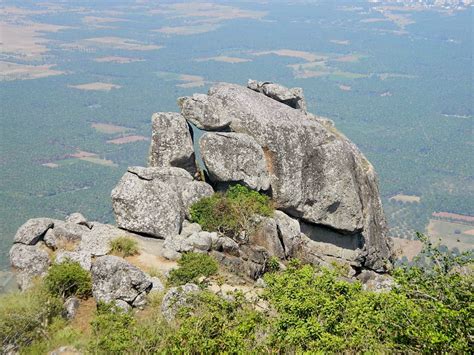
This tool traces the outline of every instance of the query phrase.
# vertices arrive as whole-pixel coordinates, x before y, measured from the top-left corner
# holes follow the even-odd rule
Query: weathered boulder
[[[247,86],[250,89],[261,93],[269,97],[282,103],[295,109],[300,109],[306,112],[306,102],[304,97],[303,88],[293,88],[289,89],[279,84],[268,82],[259,82],[255,80],[249,80]]]
[[[147,234],[155,237],[162,238],[178,234],[190,205],[202,197],[212,194],[212,188],[204,182],[194,181],[191,175],[183,169],[174,167],[164,168],[158,168],[130,167],[118,184],[112,191],[112,201],[116,222],[119,227],[135,232]]]
[[[181,204],[180,197],[175,184],[169,181],[174,179],[177,181],[186,180],[186,182],[192,181],[192,177],[184,170],[177,168],[129,168],[118,184],[112,191],[112,201],[116,222],[119,227],[132,231],[146,234],[160,238],[166,238],[167,236],[179,233],[184,216]]]
[[[34,245],[43,238],[45,234],[49,229],[53,227],[54,223],[52,219],[46,218],[33,218],[35,219],[30,219],[19,228],[16,233],[14,239],[14,243],[19,243],[29,245]]]
[[[378,293],[389,292],[393,287],[395,283],[394,279],[390,275],[384,274],[379,274],[374,272],[370,270],[363,270],[356,278],[361,281],[363,285],[363,289],[371,291]]]
[[[192,139],[189,125],[183,116],[178,113],[171,113],[159,112],[152,115],[152,137],[149,155],[149,167],[177,167],[182,168],[193,174],[196,172],[195,158]]]
[[[92,228],[92,224],[88,222],[86,218],[80,213],[76,212],[69,215],[65,220],[67,222],[85,226],[89,228],[89,229]]]
[[[90,230],[82,235],[80,243],[77,251],[95,256],[102,256],[108,254],[111,250],[111,241],[119,237],[126,236],[133,236],[128,232],[111,225],[107,224],[103,224],[98,222],[90,222],[92,226]]]
[[[253,222],[255,225],[255,230],[249,234],[249,244],[253,246],[259,246],[264,248],[268,251],[270,255],[275,256],[281,259],[285,259],[285,252],[282,244],[280,240],[278,235],[277,224],[275,219],[266,217],[255,216]]]
[[[210,179],[216,183],[225,182],[240,182],[255,190],[267,190],[270,186],[270,178],[265,159],[263,150],[251,136],[239,133],[206,133],[199,139],[200,150],[202,158]]]
[[[71,320],[75,317],[78,309],[80,305],[80,302],[78,298],[73,296],[74,297],[69,297],[64,303],[64,315],[66,319]]]
[[[10,262],[11,266],[20,272],[17,278],[17,280],[21,290],[25,290],[31,286],[33,278],[37,276],[43,276],[48,269],[51,262],[46,247],[39,243],[35,245],[27,245],[18,243],[13,245],[9,252]]]
[[[199,288],[196,284],[190,283],[185,284],[185,285],[177,287],[173,287],[168,290],[163,299],[161,307],[161,311],[165,319],[171,322],[175,317],[179,309],[189,304],[189,302],[193,296],[195,294],[199,292]]]
[[[190,218],[190,207],[196,202],[202,198],[211,196],[214,192],[213,188],[210,185],[203,181],[192,181],[183,185],[181,189],[179,190],[183,208],[186,218]]]
[[[182,97],[178,99],[178,104],[181,108],[181,112],[188,122],[189,121],[199,128],[205,130],[217,130],[226,128],[230,123],[230,117],[226,117],[226,109],[222,100],[202,94],[195,94],[190,97]]]
[[[82,235],[89,232],[89,228],[83,225],[73,223],[69,222],[55,221],[54,224],[54,228],[49,229],[46,233],[44,239],[46,245],[54,250],[57,249],[65,249],[72,250],[76,249],[82,238]]]
[[[308,119],[306,114],[301,110],[297,110],[259,93],[238,85],[228,84],[218,84],[210,89],[208,95],[200,95],[197,101],[195,97],[181,98],[179,102],[183,116],[201,128],[215,130],[226,130],[251,136],[263,150],[270,179],[272,197],[278,208],[291,215],[310,223],[325,226],[347,235],[361,235],[364,243],[362,250],[365,258],[364,265],[375,270],[384,270],[391,255],[391,248],[378,190],[376,175],[372,166],[355,146],[333,128],[329,128],[316,120]]]
[[[56,252],[55,263],[59,264],[64,262],[68,260],[79,263],[82,268],[87,271],[90,271],[92,263],[91,255],[89,252],[79,251],[78,252],[72,251],[67,251],[61,250]]]
[[[144,296],[152,289],[152,283],[145,273],[136,267],[132,265],[123,259],[115,256],[108,255],[99,257],[98,256],[91,269],[93,285],[93,295],[96,301],[102,301],[107,303],[114,302],[119,300],[125,302],[130,305],[138,307],[143,306],[145,300]]]
[[[278,235],[283,245],[284,251],[287,258],[293,256],[295,250],[301,242],[301,229],[300,224],[297,220],[290,217],[282,211],[275,210],[273,217],[276,223]]]

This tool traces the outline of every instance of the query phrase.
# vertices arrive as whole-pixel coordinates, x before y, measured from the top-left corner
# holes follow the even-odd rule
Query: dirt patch
[[[78,150],[76,153],[68,155],[73,158],[77,158],[79,159],[89,157],[93,157],[97,156],[97,154],[85,151]]]
[[[75,316],[71,322],[71,326],[75,329],[77,329],[80,333],[88,335],[92,333],[91,322],[95,314],[97,307],[97,305],[93,297],[89,298],[90,299],[80,301],[79,307]]]
[[[234,64],[239,63],[250,62],[253,60],[249,59],[236,57],[224,56],[215,56],[217,57],[201,58],[195,59],[196,62],[214,61],[218,62],[222,62]]]
[[[28,21],[21,21],[16,22],[10,18],[0,21],[1,35],[1,41],[0,52],[5,60],[8,58],[26,60],[41,60],[48,50],[46,44],[50,42],[48,39],[44,38],[44,33],[49,32],[58,32],[58,31],[70,28],[71,27],[47,24]]]
[[[421,197],[420,196],[412,195],[397,194],[389,198],[389,200],[393,201],[397,201],[407,203],[420,203],[421,199]]]
[[[335,61],[340,62],[346,63],[350,63],[357,62],[358,61],[360,57],[357,55],[344,55],[346,56],[342,56],[335,59]]]
[[[91,27],[99,29],[114,29],[117,27],[113,26],[109,26],[105,24],[108,24],[120,22],[125,22],[130,20],[120,18],[108,17],[107,17],[85,16],[82,20],[83,23]]]
[[[319,60],[326,59],[327,57],[326,56],[322,56],[318,54],[313,53],[304,51],[293,50],[289,49],[279,49],[281,50],[276,50],[256,52],[252,53],[251,54],[255,56],[274,55],[288,57],[298,58],[303,59],[309,62],[313,62]]]
[[[111,144],[115,144],[118,145],[131,143],[139,141],[147,141],[150,139],[148,138],[143,136],[137,135],[129,135],[131,136],[126,136],[109,140],[107,140],[107,143]]]
[[[77,85],[68,85],[68,87],[87,91],[103,91],[108,92],[112,90],[113,89],[118,89],[122,87],[119,85],[108,83],[98,82],[94,82],[92,83],[83,84]]]
[[[136,40],[118,37],[97,37],[83,40],[68,44],[63,45],[63,48],[77,50],[83,50],[92,47],[103,47],[107,48],[127,50],[136,51],[144,51],[157,50],[163,48],[163,46],[156,45],[152,44],[147,44]]]
[[[95,62],[104,63],[111,63],[126,64],[136,62],[140,62],[145,61],[144,59],[116,56],[106,56],[108,57],[103,57],[95,58],[94,60]]]
[[[421,251],[423,247],[422,241],[416,240],[411,240],[399,238],[391,238],[394,243],[394,250],[396,257],[401,258],[405,255],[409,261],[412,261],[414,257],[418,255]]]
[[[168,35],[192,35],[210,32],[215,30],[221,26],[217,24],[208,23],[210,24],[193,25],[181,26],[169,26],[163,27],[152,31],[162,33]]]
[[[393,78],[401,78],[412,79],[417,78],[417,76],[404,74],[392,73],[378,73],[380,74],[376,74],[381,80],[385,80]]]
[[[83,157],[85,158],[80,158],[80,160],[89,162],[94,164],[111,167],[115,167],[119,166],[111,160],[104,159],[97,157]]]
[[[344,45],[346,46],[350,44],[350,41],[348,40],[330,40],[330,42],[336,44],[340,45]]]
[[[474,245],[474,236],[464,232],[472,230],[472,225],[468,225],[463,223],[459,223],[448,221],[434,219],[430,219],[429,223],[426,228],[427,235],[429,236],[431,241],[436,244],[439,243],[446,246],[450,249],[457,248],[462,251],[473,249]]]
[[[345,91],[351,91],[352,89],[352,87],[347,85],[340,85],[338,86],[340,90]]]
[[[177,84],[176,86],[184,88],[190,88],[201,87],[205,85],[206,83],[203,77],[194,75],[181,74],[178,78],[179,81],[185,82],[181,84]]]
[[[91,126],[93,128],[97,131],[101,133],[110,134],[114,134],[123,133],[134,130],[134,129],[122,126],[106,123],[101,123],[95,122],[97,123],[92,123]]]
[[[31,65],[19,64],[8,62],[0,61],[0,81],[27,80],[36,79],[59,75],[66,74],[66,72],[58,70],[53,69],[56,65],[51,64],[45,65]]]
[[[446,212],[435,212],[431,215],[434,217],[451,219],[461,221],[463,222],[474,223],[474,216],[471,216],[458,214]]]
[[[45,163],[40,165],[50,168],[58,168],[59,166],[58,164],[54,163]]]
[[[465,231],[464,230],[464,234],[470,235],[474,236],[474,229],[469,230]]]

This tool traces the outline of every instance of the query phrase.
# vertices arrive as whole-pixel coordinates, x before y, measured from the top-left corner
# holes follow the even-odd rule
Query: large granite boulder
[[[306,113],[242,86],[231,84],[218,84],[210,89],[208,94],[182,98],[178,102],[184,117],[199,127],[207,130],[228,131],[245,134],[252,137],[263,150],[267,169],[270,175],[270,189],[277,208],[309,223],[328,227],[344,235],[362,237],[363,243],[361,251],[365,258],[364,265],[375,270],[383,271],[391,254],[391,247],[387,234],[387,229],[379,195],[376,175],[373,168],[356,146],[333,128],[309,117]]]
[[[196,172],[195,157],[193,147],[193,143],[190,130],[191,129],[184,117],[178,113],[168,112],[170,113],[159,112],[152,115],[152,137],[149,155],[149,167],[177,167],[182,168],[193,174]]]
[[[146,301],[145,295],[151,290],[153,286],[152,282],[143,271],[132,265],[120,257],[105,255],[97,258],[91,269],[93,285],[93,295],[96,300],[108,303],[114,302],[120,305],[124,302],[133,307],[142,307]]]
[[[286,105],[296,109],[300,109],[306,112],[306,102],[304,97],[303,88],[292,88],[290,89],[278,84],[270,82],[259,82],[255,80],[249,80],[247,86],[250,89],[261,93]]]
[[[193,180],[192,176],[184,169],[172,167],[168,168],[145,167],[130,167],[111,193],[112,201],[116,222],[120,228],[161,238],[179,234],[182,223],[187,213],[190,204],[202,197],[212,194],[212,187],[203,182]]]
[[[51,263],[51,261],[47,249],[42,243],[38,243],[35,245],[28,245],[17,243],[11,247],[9,254],[11,266],[18,272],[17,279],[18,284],[21,290],[26,290],[32,286],[32,282],[35,277],[41,277],[45,275]]]
[[[19,243],[29,245],[35,245],[38,241],[42,239],[47,231],[54,226],[54,220],[47,218],[33,218],[35,219],[30,219],[21,226],[17,231],[14,238],[14,243]]]
[[[270,177],[267,168],[263,150],[251,136],[239,133],[222,133],[207,133],[202,136],[199,141],[200,150],[203,161],[208,173],[210,180],[216,183],[240,182],[255,190],[267,190],[270,186]]]

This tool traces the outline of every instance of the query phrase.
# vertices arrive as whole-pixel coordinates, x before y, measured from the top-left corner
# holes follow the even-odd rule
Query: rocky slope
[[[93,293],[96,300],[112,301],[124,308],[143,306],[146,301],[145,295],[153,289],[162,288],[160,281],[151,277],[137,266],[163,263],[179,259],[183,253],[192,251],[211,254],[225,267],[235,273],[256,280],[264,273],[271,257],[275,257],[282,263],[295,257],[309,263],[327,265],[335,262],[346,265],[349,277],[363,275],[364,282],[373,280],[391,267],[392,252],[379,195],[376,175],[373,168],[356,146],[335,129],[331,121],[308,113],[302,89],[290,89],[272,83],[249,81],[248,87],[222,83],[211,88],[208,94],[199,94],[178,99],[181,113],[155,113],[152,118],[153,133],[149,156],[149,167],[130,167],[111,193],[117,227],[88,221],[79,214],[72,214],[65,222],[44,218],[30,220],[18,230],[10,253],[11,265],[19,271],[20,288],[28,288],[33,277],[44,275],[51,264],[69,258],[78,262],[93,276]],[[274,202],[276,210],[272,217],[255,216],[256,230],[246,232],[235,238],[203,230],[200,225],[190,222],[189,208],[195,201],[237,183],[269,195]],[[140,262],[134,266],[128,261],[110,255],[110,241],[125,234],[146,244]],[[198,142],[194,142],[192,125],[206,131]],[[196,148],[200,150],[203,167],[195,163]],[[147,259],[147,248],[155,252]],[[199,180],[198,176],[206,176],[206,181]]]

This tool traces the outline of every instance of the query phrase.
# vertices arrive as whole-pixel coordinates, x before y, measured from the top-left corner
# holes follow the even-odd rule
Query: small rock
[[[10,255],[10,262],[12,266],[20,271],[21,276],[18,278],[20,289],[23,290],[30,287],[32,279],[36,276],[41,276],[46,273],[51,262],[48,254],[45,250],[41,248],[40,244],[32,245],[18,244],[14,244],[10,250],[9,257]]]
[[[34,245],[44,236],[48,229],[53,228],[54,224],[53,220],[48,218],[33,218],[35,219],[30,219],[19,228],[16,233],[14,239],[14,243],[19,243],[29,245]]]
[[[180,259],[182,256],[182,254],[174,250],[163,248],[162,253],[161,253],[163,257],[167,259],[172,261],[176,261]]]
[[[132,306],[128,303],[124,301],[119,299],[114,301],[115,306],[116,306],[123,311],[126,312],[130,311],[132,308]]]
[[[182,229],[180,235],[180,236],[187,237],[194,233],[198,233],[202,231],[202,227],[197,223],[192,223],[187,220],[185,220],[182,225]]]
[[[221,237],[220,240],[221,247],[223,252],[231,255],[238,256],[240,255],[239,250],[239,244],[232,239],[233,238],[225,237]]]
[[[189,283],[182,286],[170,288],[168,292],[164,296],[161,307],[161,311],[165,319],[171,322],[175,317],[180,308],[187,305],[189,301],[193,294],[199,292],[199,287],[195,284]]]
[[[157,277],[150,277],[150,281],[152,282],[152,288],[150,292],[162,292],[165,288],[161,280]]]
[[[207,251],[211,249],[212,241],[211,237],[209,232],[202,231],[204,232],[195,233],[190,236],[186,239],[186,242],[191,245],[195,249],[201,250],[203,251]]]
[[[76,314],[79,307],[80,303],[79,299],[76,297],[70,297],[64,302],[65,316],[66,320],[70,320],[74,318]]]
[[[89,228],[85,226],[73,223],[67,222],[58,221],[54,223],[54,228],[48,230],[44,236],[44,240],[47,246],[53,249],[75,250],[78,246],[82,238],[85,233],[89,232]]]
[[[92,228],[92,224],[90,224],[84,216],[80,213],[76,212],[77,213],[73,213],[67,217],[65,221],[67,222],[85,226],[89,228],[89,229]]]
[[[369,270],[364,270],[356,277],[361,281],[363,285],[364,290],[372,291],[377,293],[388,292],[391,290],[395,283],[393,277],[387,274],[379,274],[373,271]]]
[[[49,355],[81,355],[82,353],[75,348],[71,346],[62,346],[50,352]]]
[[[255,284],[255,286],[261,288],[265,288],[267,285],[265,281],[264,282],[263,278],[258,278]]]
[[[190,207],[196,202],[205,197],[209,197],[209,196],[213,195],[214,191],[210,185],[203,181],[193,181],[185,184],[180,191],[180,194],[186,218],[191,218],[190,211]]]

